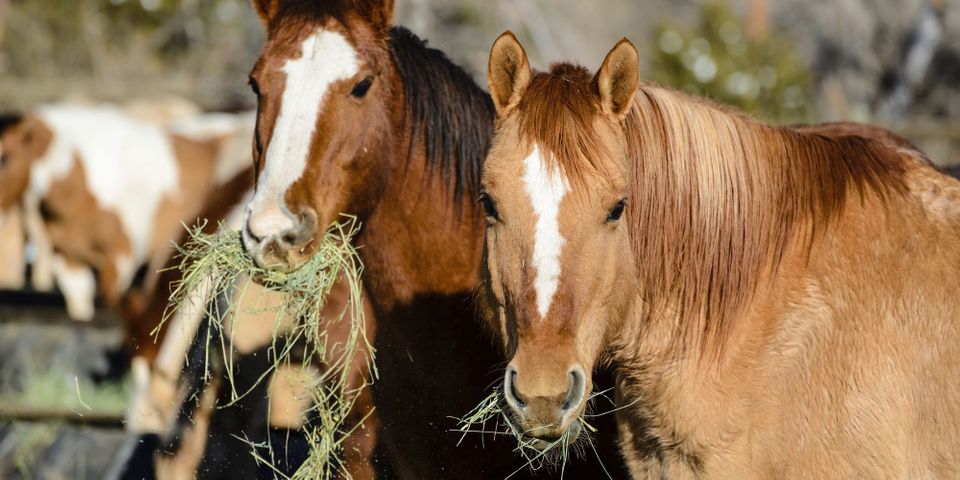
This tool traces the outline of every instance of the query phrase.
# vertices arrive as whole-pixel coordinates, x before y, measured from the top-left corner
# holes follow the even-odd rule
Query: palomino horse
[[[509,32],[498,39],[491,51],[489,81],[498,116],[496,135],[482,175],[487,218],[486,261],[490,322],[512,356],[504,377],[505,398],[518,422],[532,436],[550,440],[573,428],[591,387],[591,369],[599,362],[610,362],[617,370],[618,420],[622,452],[634,478],[956,478],[960,473],[960,230],[960,183],[937,172],[918,152],[891,138],[875,140],[845,134],[834,127],[789,128],[768,126],[696,98],[639,83],[637,50],[624,39],[608,54],[596,76],[569,64],[554,65],[548,73],[532,73],[521,45]]]
[[[259,104],[254,153],[258,177],[255,196],[248,205],[244,233],[247,250],[260,265],[280,269],[295,269],[313,253],[315,236],[342,213],[355,214],[364,225],[356,241],[365,267],[364,283],[377,317],[376,355],[380,378],[372,387],[380,426],[377,471],[390,478],[502,478],[517,468],[509,442],[469,438],[459,448],[450,417],[466,414],[479,402],[492,379],[490,366],[500,358],[485,337],[476,319],[472,296],[478,285],[482,245],[482,215],[474,203],[481,165],[488,147],[494,113],[489,97],[458,67],[404,28],[392,27],[393,1],[346,1],[307,2],[255,0],[254,4],[269,38],[249,78]]]

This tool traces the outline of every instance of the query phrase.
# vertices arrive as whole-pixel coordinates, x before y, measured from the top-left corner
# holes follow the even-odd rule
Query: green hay
[[[545,448],[539,449],[534,446],[540,441],[526,435],[513,418],[508,407],[504,404],[502,392],[496,388],[490,395],[480,402],[480,404],[465,416],[459,419],[457,431],[462,433],[460,443],[469,434],[476,434],[513,437],[517,443],[515,450],[524,460],[524,464],[505,478],[509,478],[526,468],[535,471],[544,468],[558,469],[562,479],[569,456],[582,456],[586,448],[594,449],[590,434],[596,432],[596,428],[589,424],[586,419],[587,415],[581,414],[577,419],[581,427],[579,438],[571,439],[570,428],[558,439],[548,444]],[[592,398],[604,392],[591,395]]]
[[[223,297],[242,303],[248,293],[245,288],[234,291],[239,281],[249,278],[273,291],[284,293],[287,298],[279,308],[255,310],[250,313],[275,315],[273,342],[270,352],[273,365],[256,383],[266,380],[278,366],[295,363],[324,367],[310,388],[315,405],[307,414],[305,432],[311,444],[311,451],[308,459],[292,478],[329,478],[338,473],[350,478],[342,463],[343,443],[349,432],[345,423],[362,386],[351,390],[347,384],[352,360],[358,355],[365,355],[366,365],[374,379],[377,375],[372,356],[373,350],[365,335],[360,282],[362,265],[355,249],[350,242],[360,229],[354,217],[346,217],[343,222],[332,224],[321,239],[316,252],[306,264],[292,272],[279,272],[258,267],[246,253],[239,233],[222,225],[214,234],[202,234],[204,224],[189,230],[189,240],[180,248],[182,279],[174,288],[169,308],[162,321],[167,321],[177,308],[204,308],[212,327],[224,330],[236,328],[238,310],[231,302],[208,301],[199,307],[190,296],[209,287],[211,300]],[[337,279],[345,281],[351,290],[344,310],[332,318],[320,318],[326,298]],[[234,403],[249,392],[237,392],[232,376],[233,352],[224,339],[220,346]],[[336,342],[327,335],[328,327],[346,320],[348,313],[351,319],[346,341]],[[273,466],[271,445],[250,445],[258,461]],[[298,319],[292,331],[281,334],[277,331],[284,317]],[[259,453],[264,449],[269,452],[266,458]],[[211,352],[209,335],[207,355]]]

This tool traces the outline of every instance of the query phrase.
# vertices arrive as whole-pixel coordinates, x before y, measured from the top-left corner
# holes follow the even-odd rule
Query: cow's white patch
[[[286,82],[279,111],[266,153],[265,163],[259,177],[256,194],[248,208],[251,231],[260,236],[277,234],[292,226],[293,221],[283,202],[284,196],[289,187],[302,176],[307,164],[310,149],[323,100],[330,86],[335,82],[352,77],[359,71],[359,61],[354,49],[341,34],[324,30],[319,30],[304,40],[301,46],[301,57],[287,61],[283,68],[286,75]]]
[[[546,317],[559,284],[561,250],[565,241],[560,232],[558,219],[560,204],[564,196],[569,190],[569,184],[559,168],[548,169],[538,147],[534,146],[533,152],[524,160],[524,171],[523,178],[526,191],[530,198],[533,210],[537,217],[535,231],[535,239],[532,260],[536,270],[535,286],[537,306],[541,318]]]
[[[84,170],[87,188],[97,201],[100,208],[117,214],[130,241],[132,261],[122,261],[118,266],[122,280],[132,278],[136,265],[148,255],[158,209],[165,198],[179,193],[179,168],[169,136],[160,127],[133,119],[112,106],[92,107],[60,105],[43,107],[38,110],[38,115],[53,132],[53,139],[45,155],[36,162],[31,171],[31,194],[39,198],[45,196],[52,182],[67,175],[78,158]],[[118,288],[125,290],[127,286],[122,281]]]

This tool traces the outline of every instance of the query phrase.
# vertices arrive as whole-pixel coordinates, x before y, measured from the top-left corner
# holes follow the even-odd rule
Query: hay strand
[[[566,464],[572,454],[578,457],[583,456],[585,447],[594,448],[590,434],[596,432],[596,428],[588,423],[586,414],[581,414],[576,420],[580,426],[580,436],[576,439],[571,439],[571,429],[566,430],[560,438],[544,445],[538,440],[528,436],[514,420],[508,406],[504,402],[501,390],[497,388],[464,417],[458,419],[458,430],[461,434],[459,445],[468,434],[474,434],[512,437],[517,443],[515,450],[523,459],[523,464],[505,478],[510,478],[526,468],[535,471],[545,468],[558,469],[562,479]],[[606,474],[606,466],[602,467]]]

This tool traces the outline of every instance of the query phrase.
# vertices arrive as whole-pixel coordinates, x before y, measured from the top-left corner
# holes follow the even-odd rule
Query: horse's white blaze
[[[559,168],[548,169],[538,147],[534,146],[533,152],[524,160],[524,173],[523,178],[526,192],[529,196],[533,210],[536,216],[535,239],[532,257],[533,264],[536,268],[535,286],[537,306],[541,318],[546,317],[559,284],[561,250],[565,241],[559,230],[559,214],[560,204],[564,196],[569,190],[569,184]]]
[[[301,57],[287,61],[282,70],[286,73],[286,83],[282,97],[280,109],[266,154],[265,165],[259,176],[256,193],[248,209],[251,230],[259,236],[277,234],[292,226],[292,219],[283,203],[285,193],[294,182],[302,176],[307,164],[308,157],[322,103],[329,87],[335,82],[352,77],[359,71],[359,61],[355,50],[340,33],[318,30],[302,42]]]

